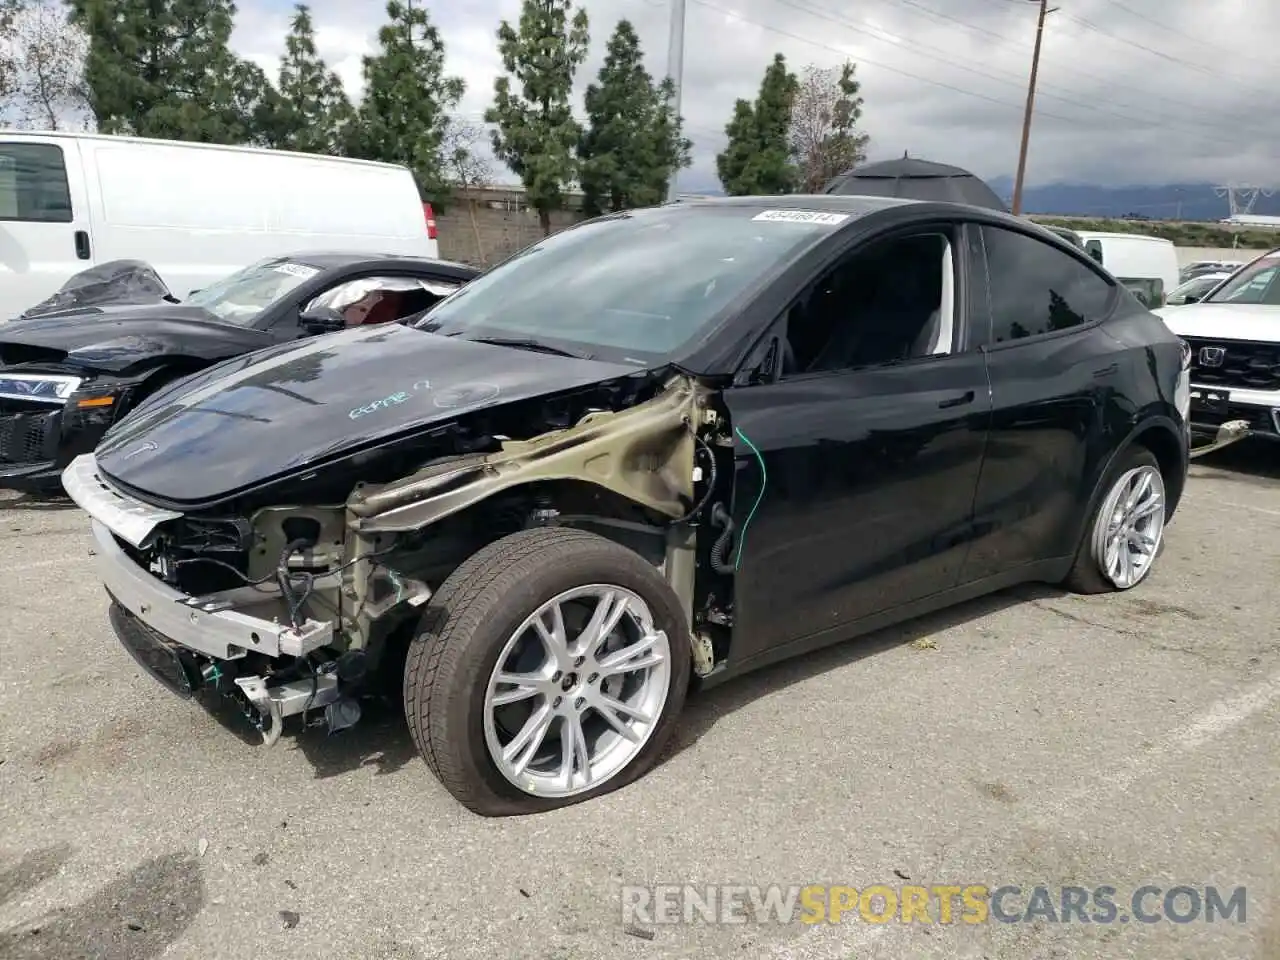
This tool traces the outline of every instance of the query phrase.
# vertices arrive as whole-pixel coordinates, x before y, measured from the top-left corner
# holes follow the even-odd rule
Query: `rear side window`
[[[61,148],[55,145],[27,143],[0,143],[0,220],[36,222],[69,223],[73,218],[68,182]]]
[[[986,248],[992,321],[991,342],[998,343],[1036,336],[1100,320],[1110,311],[1115,288],[1091,269],[1067,253],[1033,237],[1002,228],[982,226],[983,240]]]

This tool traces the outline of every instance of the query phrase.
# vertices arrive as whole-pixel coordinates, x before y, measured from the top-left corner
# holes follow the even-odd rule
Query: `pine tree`
[[[784,55],[778,53],[766,71],[755,103],[740,99],[735,103],[734,116],[725,129],[728,140],[725,150],[716,156],[717,172],[725,192],[731,195],[773,195],[793,192],[798,182],[798,172],[791,162],[789,135],[793,108],[799,85],[797,78],[788,71]]]
[[[237,6],[230,0],[70,0],[71,19],[91,37],[84,73],[90,107],[101,132],[219,143],[249,143],[260,141],[257,126],[269,85],[262,70],[232,54],[228,45]]]
[[[403,164],[413,171],[423,198],[443,207],[450,195],[442,146],[451,113],[466,91],[462,78],[444,76],[445,46],[426,10],[395,0],[389,0],[385,9],[390,22],[379,30],[379,53],[363,58],[365,93],[346,140],[351,155],[374,160]]]
[[[589,215],[658,203],[664,199],[671,175],[691,162],[689,142],[681,136],[681,119],[674,115],[674,88],[669,79],[656,87],[644,64],[639,39],[631,23],[622,19],[609,40],[605,62],[599,74],[598,83],[588,86],[585,97],[588,125],[578,149],[580,164],[579,180],[584,193],[584,211]]]
[[[276,90],[269,96],[265,132],[272,147],[311,153],[331,154],[340,152],[348,125],[354,118],[354,111],[338,77],[318,55],[309,6],[297,3],[286,43]]]
[[[497,32],[498,46],[507,75],[495,80],[495,101],[484,118],[498,127],[491,135],[494,154],[522,179],[529,204],[538,211],[543,234],[550,234],[550,213],[564,206],[564,194],[577,175],[576,151],[582,135],[570,104],[576,70],[586,58],[589,40],[587,14],[579,8],[570,19],[571,0],[523,0],[518,31],[504,19]]]

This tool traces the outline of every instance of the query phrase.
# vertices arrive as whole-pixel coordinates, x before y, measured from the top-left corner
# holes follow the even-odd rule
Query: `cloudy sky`
[[[1262,0],[1061,0],[1063,8],[1047,18],[1027,177],[1029,183],[1084,182],[1110,185],[1241,181],[1279,186],[1280,112],[1273,105],[1280,69],[1272,50],[1280,29],[1280,3]],[[960,164],[987,178],[1014,173],[1038,6],[1031,0],[698,0],[687,0],[683,113],[695,150],[695,166],[681,174],[680,189],[693,192],[715,186],[714,162],[735,98],[753,97],[772,54],[782,51],[797,71],[810,63],[824,68],[852,58],[863,84],[865,129],[872,137],[871,159],[910,154]],[[478,121],[492,96],[494,76],[501,70],[493,32],[502,18],[518,19],[520,0],[414,0],[427,8],[446,40],[449,68],[469,85],[461,111]],[[358,97],[361,56],[373,49],[385,9],[381,0],[312,0],[320,51]],[[668,0],[589,0],[585,5],[592,23],[592,56],[579,78],[579,94],[600,67],[606,38],[621,17],[636,25],[654,74],[665,74],[670,10]],[[234,47],[271,70],[281,50],[291,6],[289,0],[241,0]]]

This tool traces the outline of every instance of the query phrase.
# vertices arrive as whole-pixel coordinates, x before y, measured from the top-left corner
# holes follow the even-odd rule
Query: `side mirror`
[[[322,333],[340,330],[345,327],[345,319],[339,311],[327,306],[313,306],[299,313],[299,322],[302,327],[313,333]]]
[[[1182,301],[1183,304],[1190,304],[1198,302],[1201,298],[1201,296],[1197,294],[1186,294]]]
[[[188,297],[194,296],[200,292],[200,288],[189,290]]]

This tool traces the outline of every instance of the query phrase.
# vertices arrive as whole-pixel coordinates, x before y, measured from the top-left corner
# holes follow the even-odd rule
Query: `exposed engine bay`
[[[111,614],[129,651],[154,673],[169,670],[171,688],[184,695],[213,691],[236,700],[269,745],[281,737],[283,718],[300,713],[336,732],[360,720],[362,699],[399,680],[397,669],[424,606],[448,575],[482,547],[518,530],[542,526],[579,526],[617,541],[653,563],[678,597],[692,631],[695,676],[708,676],[725,660],[733,613],[732,435],[714,392],[689,376],[669,371],[597,384],[577,391],[474,411],[435,428],[424,441],[368,453],[236,502],[229,510],[176,514],[136,547],[115,536],[114,546],[186,599],[192,618],[221,613],[244,625],[244,639],[208,653],[161,635],[116,603]]]

